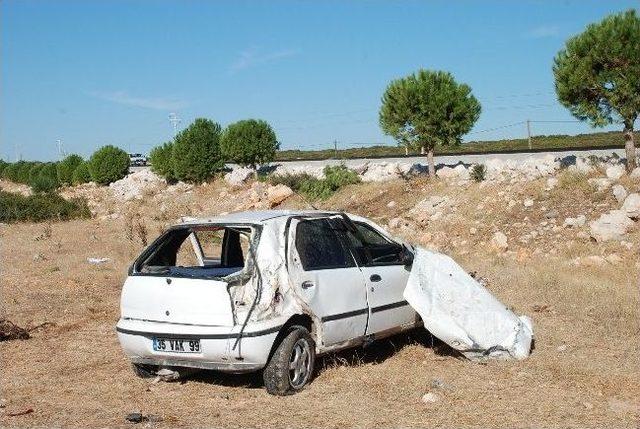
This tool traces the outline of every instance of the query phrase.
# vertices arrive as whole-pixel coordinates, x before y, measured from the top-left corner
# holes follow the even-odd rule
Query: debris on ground
[[[134,423],[140,423],[147,420],[146,416],[139,412],[132,412],[134,413],[129,413],[125,418],[125,420]]]
[[[422,396],[422,402],[426,404],[429,404],[437,402],[439,399],[438,395],[434,394],[436,393],[428,392]]]
[[[0,322],[0,341],[6,341],[19,339],[21,340],[25,340],[30,338],[29,331],[26,329],[18,326],[12,322],[3,318]]]
[[[25,415],[30,414],[34,412],[34,409],[32,408],[27,408],[16,411],[10,412],[9,411],[6,415],[10,417],[22,416]]]
[[[471,360],[481,360],[488,357],[524,359],[529,355],[533,338],[532,322],[525,316],[518,317],[508,309],[483,286],[462,269],[454,260],[445,255],[418,248],[403,296],[422,318],[425,328],[432,334]]]
[[[87,262],[91,264],[96,265],[102,264],[107,262],[111,259],[109,258],[99,258],[89,257],[88,259],[87,257]]]

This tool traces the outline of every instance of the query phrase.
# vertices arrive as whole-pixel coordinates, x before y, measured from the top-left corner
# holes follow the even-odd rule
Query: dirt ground
[[[129,264],[142,248],[142,237],[152,240],[174,215],[153,216],[153,202],[127,205],[126,211],[139,213],[143,228],[124,215],[60,223],[1,225],[2,315],[24,328],[49,323],[31,331],[31,339],[0,342],[1,372],[1,427],[130,427],[124,416],[135,411],[154,416],[144,427],[540,427],[640,427],[639,232],[630,233],[631,249],[615,244],[597,245],[586,239],[573,238],[575,231],[550,233],[527,244],[515,245],[506,255],[488,251],[488,237],[498,227],[516,244],[516,235],[544,221],[539,213],[525,213],[521,205],[506,211],[502,185],[466,187],[447,191],[442,184],[398,181],[386,184],[363,184],[346,188],[321,206],[344,209],[385,221],[406,211],[422,197],[448,191],[459,203],[453,215],[401,233],[450,253],[469,271],[476,271],[488,280],[490,290],[517,313],[533,318],[536,338],[534,352],[528,360],[478,364],[459,359],[420,330],[318,360],[316,379],[301,393],[288,397],[271,396],[262,388],[260,375],[226,376],[211,372],[200,373],[178,383],[156,383],[136,378],[120,349],[114,328],[119,316],[119,293]],[[531,197],[560,212],[559,217],[586,212],[591,218],[614,204],[609,195],[578,202],[579,186],[570,181],[553,193],[543,193],[541,183],[514,185],[507,196]],[[226,209],[216,186],[194,191],[193,198],[199,200],[190,214],[215,214]],[[577,266],[571,262],[579,257],[614,253],[622,260],[615,264]],[[100,266],[87,263],[88,257],[111,258]],[[430,391],[438,397],[435,403],[424,403],[420,398]],[[284,206],[300,206],[304,203],[292,197]]]

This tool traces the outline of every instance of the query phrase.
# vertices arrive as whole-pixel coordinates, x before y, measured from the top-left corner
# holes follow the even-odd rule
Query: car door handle
[[[311,281],[304,281],[301,285],[302,289],[306,289],[305,290],[315,286],[313,282]]]
[[[382,280],[381,276],[377,274],[374,274],[370,276],[370,281],[374,282],[378,282]]]

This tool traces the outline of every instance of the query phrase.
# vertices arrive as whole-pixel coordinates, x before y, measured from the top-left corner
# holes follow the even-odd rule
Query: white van
[[[376,224],[362,217],[336,212],[279,210],[234,213],[221,217],[189,221],[172,227],[145,249],[132,265],[121,295],[121,317],[117,325],[119,340],[139,376],[152,376],[161,368],[190,367],[236,373],[262,370],[266,389],[272,394],[285,395],[301,390],[312,378],[315,355],[353,346],[421,325],[420,318],[402,297],[413,259],[413,248],[390,235]]]

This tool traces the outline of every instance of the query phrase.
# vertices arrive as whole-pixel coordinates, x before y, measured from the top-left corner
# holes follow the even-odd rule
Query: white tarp
[[[425,328],[438,338],[460,352],[469,359],[476,359],[488,357],[525,359],[529,354],[533,337],[533,330],[531,320],[525,316],[518,317],[449,257],[418,247],[404,294],[405,298],[423,319]]]

